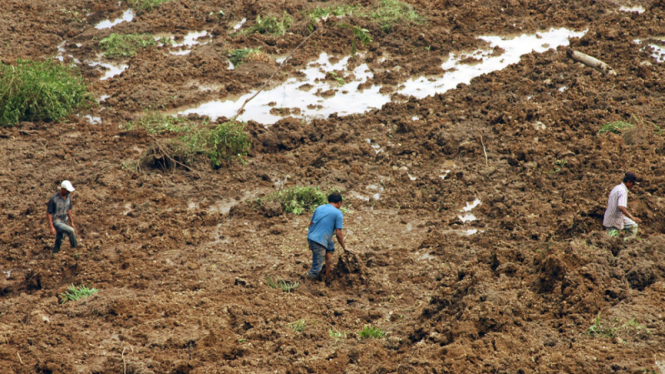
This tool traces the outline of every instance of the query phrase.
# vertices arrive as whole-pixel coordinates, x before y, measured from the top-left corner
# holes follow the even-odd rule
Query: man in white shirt
[[[626,230],[626,237],[636,235],[638,230],[638,223],[641,223],[641,220],[631,215],[627,209],[627,199],[628,191],[633,188],[637,180],[636,174],[630,172],[626,172],[622,183],[613,188],[609,196],[607,208],[604,217],[603,225],[610,236],[617,236],[620,230]]]

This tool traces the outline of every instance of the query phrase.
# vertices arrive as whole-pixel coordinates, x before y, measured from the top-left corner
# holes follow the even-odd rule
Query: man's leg
[[[331,251],[326,251],[325,256],[326,271],[325,275],[326,277],[330,274],[332,267],[332,258],[333,252]]]
[[[72,248],[75,248],[78,244],[75,231],[72,227],[65,224],[59,221],[54,222],[54,226],[57,232],[56,239],[56,243],[59,235],[61,244],[64,235],[68,235],[70,242]],[[60,247],[58,244],[58,252]]]
[[[638,231],[638,224],[631,219],[626,217],[624,217],[624,231],[626,231],[626,237],[629,237],[636,236]]]
[[[311,280],[317,277],[323,265],[326,249],[319,244],[308,240],[309,244],[310,250],[312,250],[312,266],[310,270],[307,275]]]
[[[56,230],[56,237],[54,246],[52,250],[53,253],[58,253],[60,250],[62,242],[64,237],[64,233]]]

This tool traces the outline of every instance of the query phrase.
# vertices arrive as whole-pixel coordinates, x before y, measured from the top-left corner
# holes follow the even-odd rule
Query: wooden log
[[[570,49],[567,51],[567,55],[574,60],[601,71],[605,74],[616,76],[616,72],[606,63],[586,54],[576,51]]]

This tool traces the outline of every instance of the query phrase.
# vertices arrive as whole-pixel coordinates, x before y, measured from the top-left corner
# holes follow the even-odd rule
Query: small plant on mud
[[[250,35],[254,33],[267,34],[278,36],[284,35],[288,29],[293,25],[293,18],[285,11],[280,21],[276,16],[268,16],[264,18],[257,14],[256,23],[241,33],[248,35]]]
[[[294,282],[292,283],[284,280],[278,279],[273,280],[270,276],[266,276],[266,284],[270,287],[274,289],[275,289],[279,288],[288,293],[299,286],[299,282]]]
[[[139,49],[157,45],[157,42],[151,34],[119,34],[113,33],[100,41],[99,45],[104,51],[104,55],[108,58],[123,58],[135,56]],[[171,42],[162,38],[159,42],[163,44],[167,44]]]
[[[330,338],[335,340],[339,341],[347,339],[347,333],[334,330],[333,328],[330,328],[328,331]]]
[[[294,322],[288,324],[286,325],[294,331],[294,332],[299,333],[303,332],[306,328],[307,327],[306,323],[304,319],[301,319]]]
[[[230,62],[236,67],[247,61],[258,61],[269,62],[271,61],[269,56],[260,50],[260,47],[254,49],[248,48],[240,49],[236,49],[230,52],[227,56]]]
[[[319,206],[327,203],[327,195],[317,187],[309,187],[293,186],[293,187],[279,191],[270,196],[269,199],[280,202],[286,211],[300,216],[304,211],[312,211]]]
[[[98,289],[93,288],[89,288],[83,285],[76,287],[72,283],[66,292],[59,295],[61,300],[62,305],[68,301],[77,301],[82,298],[89,296],[99,291]]]
[[[181,117],[176,117],[162,114],[158,112],[146,111],[144,115],[139,120],[128,123],[121,128],[124,130],[144,129],[149,134],[178,133],[188,132],[197,128],[196,124],[192,123]]]
[[[340,77],[333,71],[334,72],[330,72],[331,77],[336,81],[337,81],[338,85],[338,86],[342,86],[347,83],[345,81],[342,77]]]
[[[172,1],[173,0],[128,0],[129,5],[139,13],[144,12],[150,11],[160,6],[165,3]]]
[[[251,140],[249,136],[245,131],[244,123],[231,121],[222,123],[211,129],[205,128],[188,135],[183,136],[181,140],[188,148],[189,154],[201,153],[206,154],[214,167],[220,167],[223,161],[229,161],[234,158],[244,163],[243,157],[247,155],[251,147]]]
[[[25,60],[18,60],[16,65],[8,65],[0,63],[0,127],[16,125],[20,121],[59,121],[76,111],[90,106],[94,100],[88,91],[85,81],[75,67],[60,64],[52,60],[42,62]]]
[[[359,338],[361,339],[365,339],[370,338],[372,339],[381,338],[385,336],[385,332],[379,328],[377,327],[369,326],[365,325],[363,329],[359,332]]]
[[[382,0],[378,7],[369,12],[369,17],[376,21],[384,32],[390,32],[393,26],[397,24],[410,23],[414,23],[418,24],[425,20],[425,18],[419,15],[411,5],[397,0]]]
[[[552,171],[548,172],[548,174],[558,173],[559,172],[567,165],[567,161],[565,160],[556,160],[554,163],[555,169]]]
[[[356,12],[361,8],[358,6],[347,4],[343,4],[341,5],[325,7],[317,7],[313,10],[305,14],[310,20],[314,22],[318,22],[319,20],[327,18],[331,16],[340,17],[352,15]]]
[[[598,132],[598,134],[602,134],[610,132],[617,134],[621,134],[623,131],[627,129],[634,128],[635,126],[627,122],[621,121],[617,121],[615,122],[609,123],[603,126]]]

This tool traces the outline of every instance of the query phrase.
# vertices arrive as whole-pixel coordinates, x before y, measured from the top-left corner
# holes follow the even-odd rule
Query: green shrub
[[[378,7],[369,12],[368,16],[378,22],[381,28],[385,32],[390,32],[393,26],[399,23],[419,23],[424,21],[424,17],[420,16],[411,5],[397,0],[382,0]]]
[[[16,65],[8,65],[0,63],[0,126],[12,126],[21,121],[59,121],[77,110],[89,107],[93,100],[80,73],[75,67],[60,64],[52,60],[42,61],[18,60]]]
[[[602,134],[610,132],[618,134],[622,133],[623,131],[627,129],[634,128],[635,126],[627,122],[621,121],[616,121],[616,122],[605,124],[598,132],[598,134]]]
[[[293,187],[282,190],[275,193],[268,197],[268,199],[280,202],[286,211],[294,214],[299,215],[306,211],[312,211],[319,206],[327,203],[327,194],[319,189],[318,187],[309,187],[293,186]]]
[[[251,140],[249,136],[245,131],[244,123],[232,121],[223,123],[211,129],[207,128],[203,128],[191,134],[183,136],[180,140],[185,144],[191,154],[198,153],[206,154],[214,167],[219,167],[224,160],[228,161],[236,157],[242,161],[251,147]]]
[[[181,117],[176,117],[162,114],[158,112],[147,111],[138,121],[130,122],[123,126],[123,130],[143,129],[150,134],[177,133],[187,132],[191,131],[198,126]]]
[[[105,56],[109,58],[123,58],[135,56],[139,49],[157,45],[157,42],[151,34],[119,34],[113,33],[100,41],[99,45],[104,51]],[[165,43],[165,44],[171,42],[163,38],[160,42]]]
[[[244,34],[249,35],[257,32],[263,34],[271,34],[276,36],[280,36],[285,34],[288,29],[292,26],[293,20],[291,16],[285,11],[284,12],[281,20],[274,16],[268,16],[262,19],[260,15],[257,15],[256,22],[255,24],[243,31]]]
[[[359,333],[359,337],[362,339],[369,338],[373,339],[378,338],[385,336],[385,332],[379,328],[377,327],[369,326],[365,325],[363,329]]]
[[[263,54],[259,47],[255,49],[248,48],[240,49],[236,49],[230,52],[227,56],[230,62],[236,67],[243,63],[254,55]]]
[[[65,293],[60,294],[61,303],[65,303],[68,301],[77,301],[82,298],[87,297],[100,290],[93,288],[89,288],[84,285],[77,287],[75,287],[72,283]]]
[[[150,11],[160,6],[164,3],[169,2],[173,0],[128,0],[129,6],[138,12],[138,13]]]

